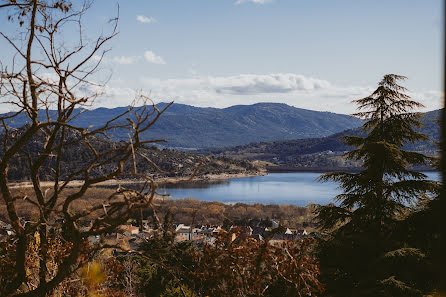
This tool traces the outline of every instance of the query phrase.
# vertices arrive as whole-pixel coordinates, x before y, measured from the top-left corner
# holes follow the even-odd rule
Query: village
[[[163,231],[146,222],[139,227],[134,220],[130,220],[124,225],[120,225],[114,232],[104,235],[89,236],[88,241],[91,246],[98,244],[103,244],[118,247],[112,251],[114,255],[119,255],[135,253],[139,248],[142,243],[146,242],[162,232],[170,232],[174,239],[174,243],[189,241],[198,248],[202,248],[207,245],[213,246],[219,235],[223,232],[227,232],[230,234],[232,243],[245,239],[256,242],[263,242],[267,240],[269,244],[278,246],[287,241],[296,241],[308,237],[319,237],[320,233],[314,232],[308,233],[305,228],[295,229],[281,226],[276,220],[270,220],[270,227],[260,226],[259,222],[255,222],[250,225],[234,225],[224,228],[220,225],[192,226],[184,224],[172,224],[171,228],[167,231]],[[12,225],[0,220],[0,242],[4,242],[14,240],[15,234]],[[81,232],[89,232],[90,226],[80,227]],[[22,223],[26,226],[30,221],[22,219]],[[63,224],[63,219],[59,219],[58,222]]]

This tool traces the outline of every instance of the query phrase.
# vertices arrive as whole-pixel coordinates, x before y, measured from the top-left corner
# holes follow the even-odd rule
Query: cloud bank
[[[278,102],[309,109],[345,113],[350,113],[354,111],[354,106],[350,104],[350,100],[361,98],[371,93],[372,88],[357,86],[336,86],[325,80],[292,73],[275,73],[271,74],[243,74],[232,76],[199,76],[190,78],[162,79],[146,77],[141,79],[144,89],[150,92],[157,102],[173,100],[180,103],[202,106],[225,107],[240,104],[251,104],[259,102]]]
[[[244,74],[229,76],[199,76],[180,78],[162,79],[150,77],[141,77],[139,81],[134,81],[133,84],[127,81],[111,81],[103,90],[91,89],[90,93],[97,92],[104,93],[95,101],[95,107],[104,106],[108,107],[127,106],[137,97],[137,90],[149,95],[154,102],[165,102],[169,101],[203,107],[216,107],[221,108],[241,104],[252,104],[260,102],[270,102],[285,103],[299,108],[348,114],[356,112],[356,105],[350,101],[367,96],[376,89],[376,85],[366,86],[350,86],[340,85],[318,78],[292,73],[273,73],[271,74]],[[427,107],[424,111],[441,108],[443,92],[428,90],[407,93],[414,99],[422,103]]]
[[[228,94],[249,95],[253,94],[284,93],[288,93],[294,91],[309,91],[327,88],[331,86],[328,81],[316,79],[290,73],[277,73],[279,74],[259,75],[255,75],[245,74],[236,76],[222,77],[215,77],[209,78],[209,81],[217,93]]]

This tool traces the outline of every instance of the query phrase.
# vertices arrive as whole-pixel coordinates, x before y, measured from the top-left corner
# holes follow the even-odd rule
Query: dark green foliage
[[[140,246],[141,258],[145,261],[138,273],[141,280],[143,280],[140,286],[141,293],[148,297],[163,296],[166,291],[172,294],[179,289],[178,286],[187,286],[191,282],[186,278],[193,266],[192,255],[195,248],[190,241],[186,241],[177,243],[174,242],[175,235],[175,231],[172,225],[171,213],[167,212],[164,217],[162,224],[161,222],[162,229],[155,233],[153,237]]]
[[[439,292],[446,292],[446,270],[443,268],[446,267],[446,240],[444,224],[444,211],[446,208],[440,194],[428,203],[422,208],[410,214],[410,216],[399,225],[398,234],[406,234],[406,241],[409,245],[417,248],[425,257],[428,263],[428,272],[422,275],[423,271],[419,274],[428,280],[430,287],[434,288]]]
[[[418,250],[409,248],[404,239],[396,231],[402,219],[419,203],[435,194],[438,189],[438,184],[432,181],[425,180],[426,175],[407,168],[410,166],[427,162],[431,159],[420,153],[406,151],[402,149],[404,143],[426,140],[426,136],[415,129],[421,127],[420,114],[410,110],[422,106],[404,94],[405,88],[397,84],[397,80],[402,80],[406,77],[391,74],[385,76],[375,91],[368,97],[356,101],[361,111],[354,115],[366,119],[363,128],[364,137],[356,136],[347,136],[343,138],[346,144],[356,148],[345,154],[346,159],[361,162],[363,170],[358,173],[338,172],[326,173],[320,177],[321,182],[331,180],[339,183],[344,192],[335,198],[337,205],[320,206],[317,210],[317,218],[321,227],[327,230],[332,230],[330,239],[321,245],[321,268],[327,283],[327,296],[418,296],[422,290],[427,290],[426,279],[417,277],[416,271],[423,271],[426,264],[424,255]]]
[[[167,291],[174,291],[179,286],[186,287],[192,281],[187,278],[189,272],[192,268],[192,251],[194,248],[190,242],[183,242],[179,243],[167,242],[160,238],[154,238],[143,246],[141,252],[145,262],[138,274],[143,281],[140,287],[141,293],[148,297],[160,296]]]
[[[393,276],[379,282],[380,288],[381,289],[380,293],[382,296],[386,296],[390,297],[395,296],[420,297],[423,296],[422,292],[421,291],[414,288],[397,279]]]

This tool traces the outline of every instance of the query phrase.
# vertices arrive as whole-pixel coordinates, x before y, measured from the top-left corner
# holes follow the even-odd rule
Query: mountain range
[[[240,159],[265,161],[292,168],[322,168],[353,167],[358,164],[347,164],[341,156],[346,151],[351,149],[340,140],[340,136],[351,135],[361,135],[362,120],[346,115],[300,109],[285,104],[271,103],[260,103],[252,105],[238,105],[222,109],[214,108],[203,108],[180,104],[172,104],[154,125],[142,135],[144,139],[164,139],[169,140],[167,146],[179,149],[191,149],[202,155],[210,155]],[[442,110],[436,110],[423,114],[422,120],[425,126],[420,131],[429,136],[430,140],[406,145],[406,149],[422,152],[431,155],[436,155],[438,150],[436,144],[440,139],[440,129],[437,121],[440,119]],[[95,128],[100,127],[123,112],[129,107],[110,108],[101,108],[90,110],[78,110],[79,115],[72,120],[71,124],[78,126]],[[117,141],[128,138],[126,130],[112,130],[109,134],[113,140]],[[26,123],[26,118],[21,115],[8,123],[12,126],[21,127]],[[161,103],[156,106],[160,109],[167,107],[167,103]],[[56,111],[50,111],[49,116],[55,117]],[[165,159],[157,155],[156,159]],[[43,120],[44,114],[39,115]]]
[[[168,108],[155,125],[143,134],[144,139],[167,139],[169,147],[192,149],[241,145],[249,143],[304,138],[321,137],[327,136],[344,130],[358,127],[362,124],[361,120],[347,115],[302,109],[279,103],[259,103],[251,105],[238,105],[225,108],[204,108],[181,104],[174,104]],[[117,108],[99,108],[91,110],[85,110],[73,120],[72,124],[83,127],[99,127],[112,118],[125,111],[129,107],[119,107]],[[127,131],[114,130],[110,136],[113,140],[127,139]],[[13,126],[20,127],[26,122],[25,117],[14,119]],[[161,103],[156,106],[161,109],[168,103]]]

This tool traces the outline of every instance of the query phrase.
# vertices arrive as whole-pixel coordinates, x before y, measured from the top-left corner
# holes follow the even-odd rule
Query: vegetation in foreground
[[[175,242],[175,233],[167,216],[156,232],[139,246],[138,250],[130,253],[117,250],[105,250],[58,285],[48,296],[159,296],[274,296],[314,296],[323,291],[323,286],[318,279],[319,274],[318,261],[315,255],[315,239],[307,238],[298,241],[286,240],[278,241],[271,240],[257,241],[245,234],[242,227],[219,232],[212,244],[196,245],[189,241]],[[15,245],[2,242],[2,249],[0,282],[3,286],[9,284],[8,272],[12,272],[11,267]],[[36,276],[38,257],[36,249],[39,238],[30,241],[30,248],[27,264],[29,268],[27,284],[31,287],[39,282]],[[67,248],[63,243],[62,237],[53,234],[51,238],[50,265],[57,265],[58,257],[63,256]],[[86,242],[85,249],[92,248]]]
[[[363,161],[362,169],[359,173],[337,172],[327,173],[321,176],[322,181],[332,180],[339,183],[344,192],[336,197],[337,204],[321,206],[317,209],[317,219],[320,227],[330,232],[330,238],[319,245],[319,258],[321,262],[322,280],[326,287],[326,296],[421,296],[432,293],[438,287],[439,279],[428,273],[433,254],[431,250],[422,248],[412,240],[412,233],[406,226],[417,209],[423,208],[439,191],[439,184],[426,179],[426,175],[408,168],[412,164],[423,164],[431,158],[419,153],[407,151],[401,148],[407,142],[414,142],[427,139],[426,135],[416,131],[421,125],[419,120],[420,114],[410,111],[421,106],[404,93],[406,89],[397,83],[406,77],[390,74],[383,77],[378,87],[370,96],[355,101],[361,110],[356,115],[367,119],[362,128],[366,136],[346,136],[343,141],[356,148],[345,155],[348,160]],[[416,229],[423,229],[426,225],[420,224]]]

